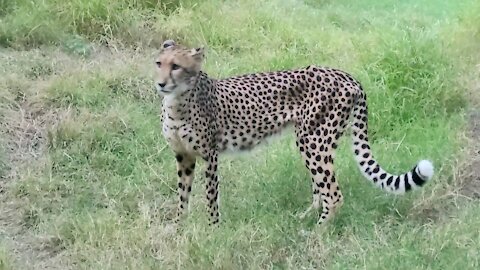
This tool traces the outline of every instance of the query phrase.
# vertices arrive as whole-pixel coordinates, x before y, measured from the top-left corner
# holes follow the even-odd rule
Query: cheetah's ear
[[[195,60],[199,61],[203,60],[204,56],[204,48],[203,46],[201,47],[191,49],[191,55]]]
[[[161,46],[161,50],[163,50],[167,48],[175,46],[176,44],[174,40],[167,40],[163,42]]]

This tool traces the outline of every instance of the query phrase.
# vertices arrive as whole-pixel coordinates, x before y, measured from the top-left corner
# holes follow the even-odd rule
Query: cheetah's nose
[[[163,88],[166,86],[166,83],[158,83],[158,87],[159,85],[162,89]]]

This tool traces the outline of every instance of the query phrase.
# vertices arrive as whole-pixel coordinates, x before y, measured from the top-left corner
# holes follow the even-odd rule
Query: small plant
[[[87,41],[85,39],[78,35],[74,35],[69,38],[66,39],[63,44],[65,51],[66,51],[73,54],[85,57],[87,57],[92,53],[93,49],[92,45]]]

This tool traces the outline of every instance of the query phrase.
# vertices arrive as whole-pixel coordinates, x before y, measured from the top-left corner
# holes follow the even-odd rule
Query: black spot
[[[390,176],[387,181],[386,183],[388,186],[391,185],[392,181],[393,183],[394,176]]]
[[[395,184],[394,185],[396,190],[398,190],[400,185],[400,177],[397,177],[395,180]]]
[[[414,183],[418,186],[420,186],[424,185],[426,181],[421,178],[417,173],[415,169],[413,169],[412,172],[412,179]]]
[[[411,186],[409,182],[407,182],[409,181],[405,179],[405,190],[407,191],[411,190]]]

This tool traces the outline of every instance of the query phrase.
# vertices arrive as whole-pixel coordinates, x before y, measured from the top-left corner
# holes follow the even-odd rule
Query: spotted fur
[[[289,124],[295,127],[296,143],[307,168],[310,172],[312,179],[313,202],[302,217],[312,209],[318,209],[322,206],[319,223],[327,221],[344,201],[334,170],[335,151],[339,140],[353,115],[352,127],[353,149],[357,163],[364,176],[380,188],[396,193],[402,193],[423,185],[433,174],[433,167],[429,161],[421,161],[409,172],[399,175],[390,174],[380,167],[373,157],[368,141],[367,128],[367,106],[366,95],[359,82],[347,73],[337,69],[313,66],[287,71],[257,73],[217,80],[210,77],[200,69],[203,59],[203,48],[187,49],[170,40],[165,42],[156,62],[156,89],[163,98],[163,133],[169,145],[175,153],[177,163],[179,200],[177,219],[186,211],[192,184],[196,159],[200,157],[207,162],[206,177],[206,194],[211,224],[219,223],[218,194],[218,155],[226,150],[235,151],[252,149],[270,136],[280,132]]]

